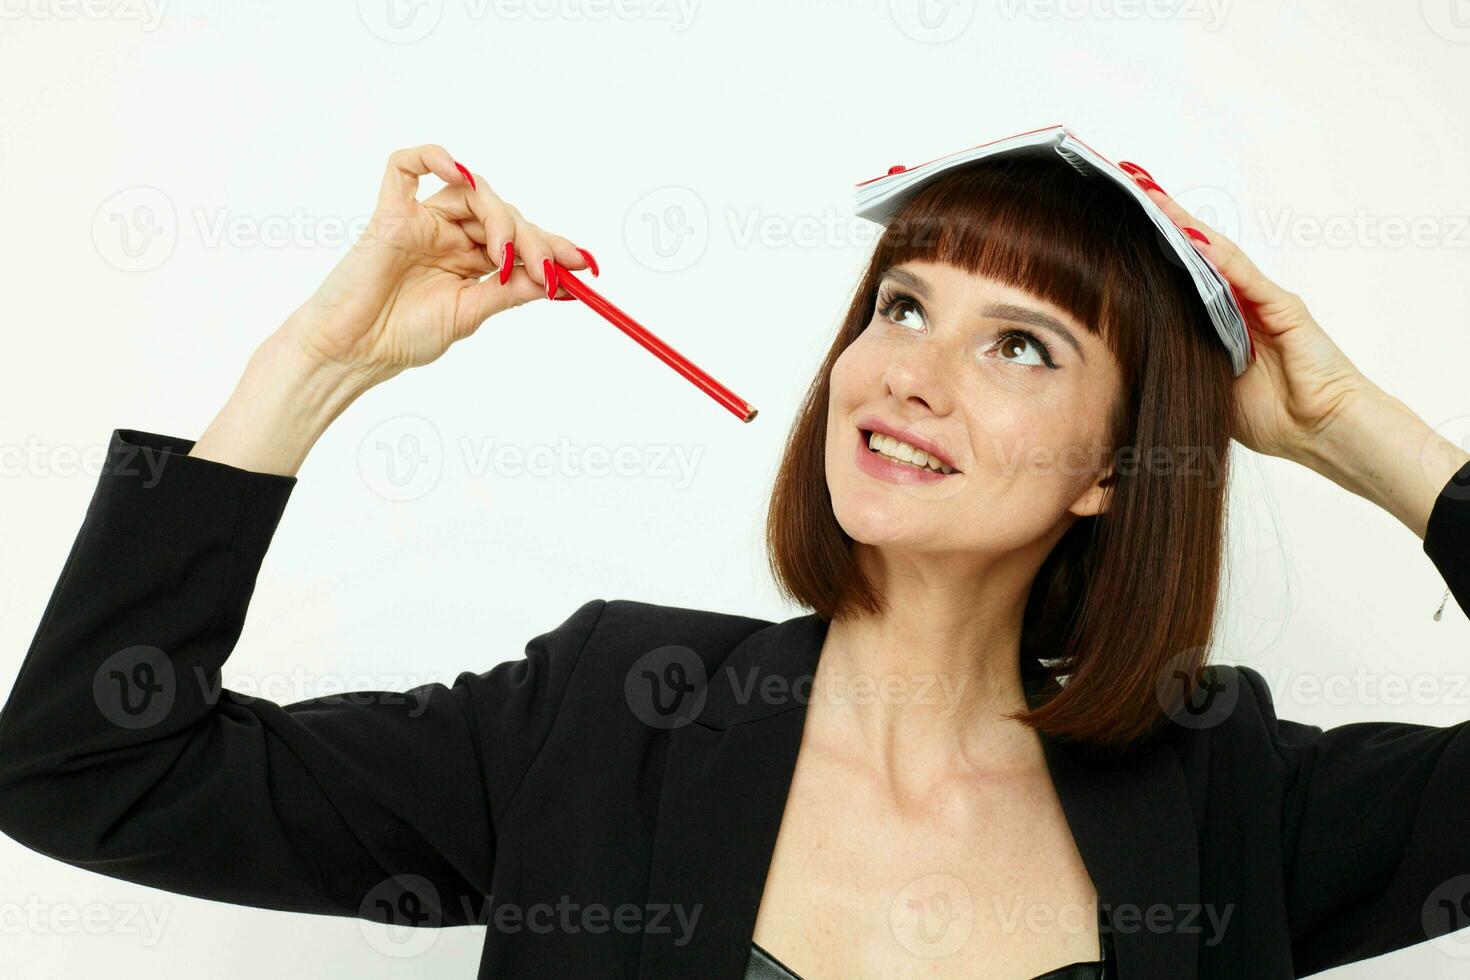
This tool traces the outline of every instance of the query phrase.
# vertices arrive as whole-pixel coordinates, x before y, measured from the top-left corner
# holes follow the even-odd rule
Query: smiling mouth
[[[942,462],[921,449],[894,437],[859,428],[860,435],[870,452],[892,462],[947,475],[957,474],[962,472]]]

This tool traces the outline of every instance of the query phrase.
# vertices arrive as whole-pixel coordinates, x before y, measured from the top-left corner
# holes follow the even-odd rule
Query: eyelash
[[[885,287],[878,292],[877,305],[879,315],[891,321],[891,315],[895,307],[901,303],[909,303],[923,313],[923,305],[914,297],[905,291]],[[1001,339],[1016,336],[1026,339],[1036,347],[1047,369],[1058,369],[1053,359],[1050,347],[1035,334],[1028,330],[1020,328],[1014,328],[1001,335]]]

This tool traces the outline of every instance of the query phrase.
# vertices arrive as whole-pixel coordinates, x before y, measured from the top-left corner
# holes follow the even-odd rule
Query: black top
[[[1035,977],[1031,980],[1113,980],[1112,963],[1113,958],[1111,933],[1107,930],[1105,912],[1099,907],[1098,919],[1100,958],[1094,961],[1080,961],[1053,969]],[[762,946],[752,940],[750,953],[742,980],[804,980]]]
[[[83,869],[176,892],[257,907],[423,926],[485,925],[481,977],[741,979],[801,740],[805,703],[827,625],[811,614],[778,621],[627,600],[589,599],[507,661],[408,692],[359,692],[282,705],[217,687],[221,668],[240,637],[254,585],[296,480],[187,456],[192,440],[115,429],[99,482],[0,718],[0,830],[29,847]],[[1220,666],[1200,713],[1175,719],[1138,751],[1112,759],[1042,736],[1048,768],[1077,847],[1111,923],[1117,973],[1122,980],[1296,977],[1388,952],[1470,925],[1470,721],[1444,727],[1371,720],[1327,729],[1277,718],[1266,681],[1250,667]],[[1422,548],[1464,609],[1470,609],[1470,463],[1448,481],[1434,504]],[[1378,570],[1364,560],[1362,596],[1372,595]],[[1331,560],[1357,561],[1350,533]],[[1465,623],[1449,616],[1438,627],[1465,637]]]

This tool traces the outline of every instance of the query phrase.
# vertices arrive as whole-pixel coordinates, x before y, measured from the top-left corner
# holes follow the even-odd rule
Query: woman
[[[1293,294],[1270,281],[1229,241],[1176,206],[1139,167],[1139,181],[1229,278],[1248,316],[1258,357],[1237,381],[1189,282],[1134,204],[1056,159],[989,161],[957,170],[923,189],[887,227],[792,431],[769,511],[770,559],[781,587],[813,612],[778,623],[703,610],[595,598],[527,645],[524,658],[440,685],[279,705],[218,689],[219,670],[240,633],[255,578],[305,455],[329,423],[367,388],[439,356],[495,313],[557,291],[554,264],[597,272],[590,254],[530,223],[437,145],[394,153],[370,229],[313,295],[254,354],[231,398],[197,441],[122,428],[0,722],[0,829],[32,849],[104,874],[223,902],[422,926],[486,925],[481,977],[1289,977],[1376,955],[1460,928],[1470,844],[1457,830],[1470,808],[1470,729],[1369,722],[1330,730],[1276,719],[1264,680],[1249,668],[1199,669],[1214,621],[1228,441],[1298,461],[1386,509],[1417,534],[1462,608],[1470,609],[1470,458],[1356,370]],[[418,178],[432,172],[448,186],[419,203]]]

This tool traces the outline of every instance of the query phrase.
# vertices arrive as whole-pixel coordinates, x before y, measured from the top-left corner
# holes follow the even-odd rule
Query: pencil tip
[[[748,423],[756,417],[758,410],[751,406],[747,415],[745,415],[742,421]]]

